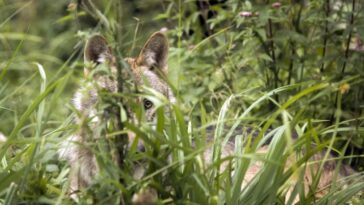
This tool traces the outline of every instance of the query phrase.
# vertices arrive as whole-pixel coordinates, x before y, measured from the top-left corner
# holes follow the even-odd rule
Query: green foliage
[[[129,205],[134,193],[153,187],[158,192],[159,204],[292,204],[298,199],[300,204],[362,204],[364,200],[363,151],[364,147],[363,128],[363,98],[364,6],[357,1],[283,1],[279,4],[263,0],[249,1],[232,0],[198,1],[167,0],[163,1],[45,1],[1,1],[0,8],[0,131],[7,136],[6,142],[0,142],[0,204],[66,204],[75,203],[67,194],[69,166],[58,159],[57,152],[61,143],[81,127],[73,123],[75,110],[71,104],[71,98],[83,75],[82,49],[86,38],[97,32],[106,36],[120,59],[126,56],[135,56],[151,32],[165,28],[170,41],[168,82],[173,88],[178,99],[174,105],[148,88],[140,95],[153,101],[158,106],[156,126],[152,126],[142,119],[143,109],[133,100],[137,94],[131,92],[130,79],[124,79],[126,88],[115,97],[121,97],[139,118],[139,122],[124,121],[125,130],[114,130],[105,122],[99,133],[107,133],[106,138],[89,145],[96,155],[101,171],[92,185],[80,194],[80,204],[116,204],[122,199]],[[308,194],[304,193],[303,173],[311,156],[326,149],[335,152],[337,165],[350,164],[359,172],[343,179],[354,183],[347,187],[335,182],[321,199],[316,199],[317,185],[313,184]],[[113,164],[109,146],[120,134],[133,131],[138,136],[131,144],[122,169]],[[244,182],[249,166],[261,161],[263,169],[248,183]],[[141,179],[132,178],[135,165],[141,162],[148,168]],[[327,154],[318,162],[320,169],[312,178],[317,182],[323,170],[323,161],[330,160]],[[222,146],[234,142],[233,153],[227,156],[223,154]],[[266,154],[257,153],[258,149],[270,139],[270,146]],[[145,142],[145,152],[137,152],[137,139]],[[211,162],[204,159],[203,152],[211,149],[212,157]],[[285,167],[295,153],[297,158]],[[208,130],[211,125],[215,127],[215,131]],[[109,106],[107,101],[99,106]]]

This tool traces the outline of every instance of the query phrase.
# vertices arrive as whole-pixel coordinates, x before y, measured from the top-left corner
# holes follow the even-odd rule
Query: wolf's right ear
[[[142,49],[137,59],[137,64],[146,66],[150,68],[154,68],[155,67],[162,70],[163,71],[167,69],[168,44],[168,41],[166,36],[161,32],[156,32],[151,36]]]
[[[86,43],[86,45],[84,51],[84,59],[85,63],[88,62],[92,62],[98,64],[102,63],[109,62],[112,60],[112,55],[111,50],[108,45],[106,40],[103,36],[99,35],[93,35]]]

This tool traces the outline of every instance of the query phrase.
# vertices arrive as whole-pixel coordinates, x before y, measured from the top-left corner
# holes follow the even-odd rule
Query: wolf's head
[[[141,87],[144,85],[153,89],[166,97],[172,104],[175,100],[171,89],[163,79],[166,75],[168,71],[167,59],[168,53],[168,41],[165,35],[161,32],[157,32],[152,34],[141,50],[138,56],[134,58],[130,57],[124,58],[124,60],[129,66],[132,72],[135,85]],[[116,59],[113,55],[111,50],[105,38],[99,35],[94,35],[87,41],[84,52],[84,58],[85,64],[91,62],[97,64],[106,63],[111,70],[111,74],[115,77],[111,80],[115,83],[110,83],[110,78],[105,79],[103,77],[95,79],[105,88],[111,91],[115,91],[115,86],[117,70],[116,67],[117,66]],[[150,100],[143,98],[137,98],[136,100],[138,104],[143,104],[147,121],[152,121],[155,117],[155,109],[153,104]],[[84,71],[86,76],[90,74],[91,72],[90,68],[86,67]]]

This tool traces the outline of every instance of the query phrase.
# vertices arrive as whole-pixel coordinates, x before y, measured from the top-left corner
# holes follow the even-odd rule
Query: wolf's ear
[[[168,42],[167,38],[164,34],[160,32],[157,32],[153,34],[152,35],[146,43],[140,53],[137,59],[137,64],[146,66],[152,69],[155,68],[162,69],[163,71],[167,69],[166,67],[167,63],[168,51]]]
[[[84,51],[84,61],[87,62],[93,62],[97,64],[103,63],[111,60],[112,58],[111,50],[110,49],[105,38],[103,36],[99,35],[93,35],[86,43],[86,45]]]

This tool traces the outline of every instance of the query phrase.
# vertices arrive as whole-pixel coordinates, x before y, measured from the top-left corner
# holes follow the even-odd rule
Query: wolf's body
[[[92,151],[88,145],[98,140],[101,136],[92,129],[95,129],[100,120],[98,115],[99,111],[97,107],[100,100],[99,91],[102,90],[113,93],[118,91],[116,76],[115,58],[112,56],[111,51],[105,39],[101,36],[95,34],[87,43],[85,47],[84,56],[85,63],[107,64],[111,71],[111,76],[105,75],[93,74],[91,68],[85,67],[84,72],[86,79],[93,78],[91,81],[86,81],[76,93],[74,97],[73,103],[78,112],[78,116],[75,121],[80,125],[80,129],[78,133],[70,137],[62,146],[59,152],[61,158],[67,160],[71,168],[70,179],[70,193],[73,193],[90,184],[93,178],[99,171],[96,158]],[[162,94],[172,102],[176,101],[169,86],[162,80],[160,76],[167,71],[167,62],[168,43],[164,34],[158,32],[152,35],[141,51],[137,58],[129,58],[123,59],[130,65],[136,85],[141,85],[147,82],[150,87]],[[155,111],[151,101],[144,99],[135,99],[140,103],[144,104],[145,113],[147,121],[152,121],[155,117]]]
[[[99,88],[114,93],[118,92],[117,86],[116,75],[115,58],[112,56],[111,51],[103,37],[96,35],[91,38],[87,43],[85,47],[85,63],[91,62],[97,64],[106,63],[111,70],[112,76],[94,75],[94,84],[89,83],[79,89],[75,95],[74,100],[74,105],[79,113],[76,123],[81,124],[87,119],[94,123],[98,123],[100,120],[96,114],[98,111],[96,106],[99,99],[98,92]],[[160,76],[167,73],[167,63],[168,45],[166,37],[163,33],[157,32],[152,35],[143,48],[137,58],[126,58],[125,60],[129,65],[135,78],[135,84],[140,86],[147,81],[149,87],[162,94],[173,103],[176,100],[170,88]],[[89,185],[94,177],[99,171],[95,156],[90,149],[83,145],[96,141],[101,137],[94,133],[91,127],[85,128],[80,124],[80,131],[69,138],[64,147],[60,152],[61,157],[68,161],[71,167],[70,182],[70,191],[71,193]],[[335,172],[335,162],[327,162],[325,166],[318,185],[318,190],[322,189],[331,183]],[[136,99],[137,102],[143,103],[147,120],[153,121],[155,117],[155,111],[151,102],[144,99]],[[262,166],[262,162],[255,162],[248,170],[245,176],[245,183],[249,183],[259,171]],[[227,156],[233,154],[235,145],[230,142],[222,148],[222,155]],[[309,168],[306,169],[304,178],[307,191],[312,181],[311,173]],[[345,167],[340,170],[338,178],[347,175],[353,171],[347,167]],[[212,149],[207,149],[203,155],[206,161],[212,160]],[[269,146],[265,146],[256,151],[262,153],[266,153]],[[322,158],[323,154],[316,154],[312,159],[317,160]],[[85,67],[85,76],[89,77],[91,70]],[[318,170],[319,166],[313,166],[314,170]]]

